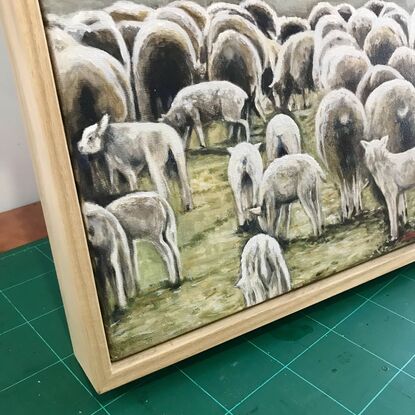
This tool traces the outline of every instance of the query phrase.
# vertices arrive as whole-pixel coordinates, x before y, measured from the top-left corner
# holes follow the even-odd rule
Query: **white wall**
[[[31,203],[38,200],[38,196],[24,128],[21,114],[17,97],[16,88],[3,32],[0,29],[0,212],[2,212]]]

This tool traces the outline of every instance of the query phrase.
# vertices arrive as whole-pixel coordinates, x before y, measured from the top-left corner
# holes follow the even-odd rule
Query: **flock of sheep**
[[[81,197],[88,236],[98,272],[100,299],[111,299],[110,313],[127,308],[129,299],[135,298],[140,288],[136,241],[147,240],[154,245],[165,262],[172,288],[181,284],[181,270],[175,215],[169,203],[168,178],[173,160],[180,187],[184,212],[193,209],[192,193],[187,170],[186,153],[192,132],[196,134],[201,147],[209,146],[203,127],[213,122],[223,122],[229,126],[229,139],[236,143],[229,151],[228,180],[234,196],[237,221],[240,229],[247,230],[257,224],[263,232],[252,237],[242,250],[240,278],[236,285],[243,293],[247,307],[291,290],[291,278],[277,239],[288,239],[291,204],[299,200],[317,238],[323,231],[321,184],[328,173],[338,184],[342,220],[349,220],[363,212],[362,191],[368,184],[387,206],[391,241],[399,238],[399,224],[408,222],[405,191],[415,186],[415,18],[396,3],[371,0],[358,10],[346,3],[336,6],[323,2],[315,4],[307,19],[280,16],[263,0],[246,0],[238,5],[218,1],[205,8],[189,0],[177,0],[169,5],[155,9],[128,1],[119,1],[104,10],[82,11],[66,16],[47,15],[47,27],[54,58],[69,148]],[[314,121],[318,160],[303,152],[301,132],[291,111],[309,107],[312,96],[323,96]],[[252,120],[257,115],[266,125],[265,143],[252,144]],[[140,192],[138,178],[145,167],[157,192]],[[265,164],[260,151],[261,144],[265,147]]]

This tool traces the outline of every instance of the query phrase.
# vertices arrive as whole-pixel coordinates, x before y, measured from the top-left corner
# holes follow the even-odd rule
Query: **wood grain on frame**
[[[202,351],[358,285],[411,262],[415,259],[415,247],[409,246],[277,298],[245,310],[115,363],[111,363],[101,316],[75,184],[68,152],[56,88],[38,0],[0,0],[1,14],[8,39],[30,140],[30,145],[47,225],[75,355],[98,392],[104,392]]]

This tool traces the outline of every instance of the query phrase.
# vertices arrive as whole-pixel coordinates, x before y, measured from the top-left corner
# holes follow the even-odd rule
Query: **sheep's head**
[[[381,139],[376,139],[371,141],[367,141],[363,140],[360,142],[364,149],[365,153],[365,162],[368,167],[373,166],[375,162],[383,159],[385,155],[388,151],[387,149],[389,138],[389,136],[385,136]]]
[[[91,154],[95,154],[102,150],[103,146],[103,137],[108,127],[109,123],[109,115],[105,114],[101,120],[97,123],[91,126],[87,127],[84,131],[82,135],[82,139],[78,142],[78,149],[81,154],[87,155]]]
[[[94,203],[88,202],[84,202],[82,206],[82,211],[84,219],[88,240],[93,247],[99,248],[108,237],[108,235],[105,235],[105,228],[103,225],[105,221],[105,217],[108,213],[103,208],[99,206]]]

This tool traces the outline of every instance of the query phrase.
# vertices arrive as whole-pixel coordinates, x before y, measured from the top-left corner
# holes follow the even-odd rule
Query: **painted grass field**
[[[130,310],[119,322],[107,328],[112,360],[117,360],[242,310],[244,306],[242,294],[234,287],[239,271],[239,259],[244,245],[251,235],[238,233],[231,190],[227,181],[227,172],[226,131],[220,124],[209,129],[208,138],[210,149],[198,151],[193,139],[187,157],[195,207],[194,211],[182,214],[177,185],[173,184],[171,201],[177,215],[179,244],[182,261],[184,281],[180,288],[174,291],[165,288],[166,271],[156,252],[148,244],[140,242],[139,258],[142,292],[131,305]],[[298,201],[293,207],[289,241],[282,242],[285,258],[291,274],[294,289],[330,275],[404,245],[414,238],[411,229],[415,229],[415,193],[408,193],[409,216],[410,220],[406,237],[400,242],[391,245],[387,244],[388,226],[382,212],[367,188],[364,193],[365,214],[345,224],[339,224],[339,197],[334,183],[329,178],[323,186],[322,199],[326,230],[318,240],[311,235],[311,226]],[[302,131],[304,151],[315,157],[314,118],[318,101],[316,97],[311,109],[294,113]],[[256,126],[253,141],[264,141],[263,128]],[[142,184],[143,189],[151,189],[148,179],[144,178]]]

